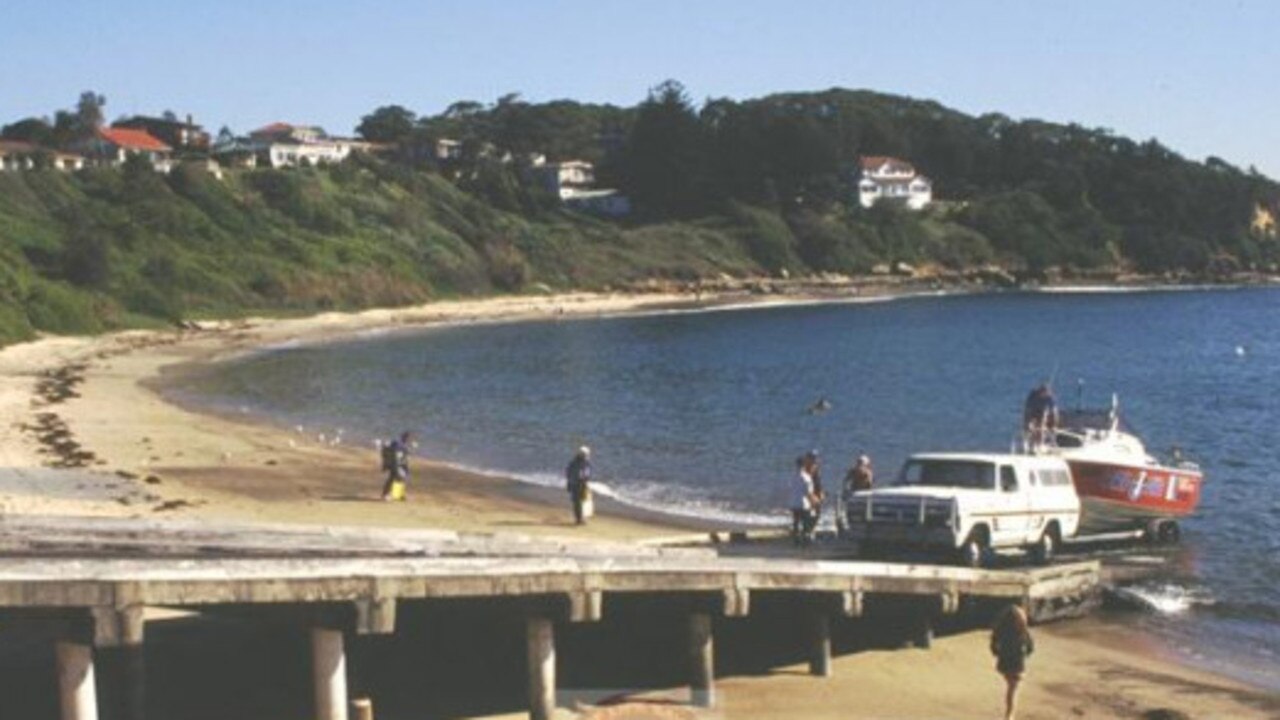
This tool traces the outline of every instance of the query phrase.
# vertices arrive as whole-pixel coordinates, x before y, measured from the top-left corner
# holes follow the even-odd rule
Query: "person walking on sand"
[[[584,445],[580,447],[566,469],[567,490],[569,494],[576,524],[581,525],[585,524],[586,518],[589,513],[584,512],[584,506],[588,503],[590,496],[590,484],[592,476],[592,466],[590,460],[590,447]]]
[[[996,669],[1006,680],[1006,699],[1005,720],[1013,720],[1015,711],[1017,690],[1024,675],[1026,658],[1034,651],[1034,642],[1029,631],[1027,615],[1020,605],[1010,605],[998,618],[993,628],[990,641],[990,650],[997,659]]]
[[[381,449],[382,457],[382,468],[387,474],[382,493],[382,501],[404,501],[406,497],[406,489],[409,473],[409,452],[412,435],[409,431],[404,431],[399,438],[383,444]]]

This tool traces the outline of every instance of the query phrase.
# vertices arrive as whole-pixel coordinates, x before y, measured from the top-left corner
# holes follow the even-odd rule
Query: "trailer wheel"
[[[1170,520],[1161,524],[1158,536],[1161,544],[1177,544],[1180,540],[1180,528],[1177,522]]]
[[[1045,530],[1038,541],[1032,548],[1031,552],[1033,562],[1038,565],[1048,565],[1056,555],[1060,537],[1057,523],[1051,523]]]

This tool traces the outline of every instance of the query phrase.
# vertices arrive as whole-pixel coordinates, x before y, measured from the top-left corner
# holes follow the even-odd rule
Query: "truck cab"
[[[1076,533],[1080,517],[1080,506],[1066,462],[1059,458],[1027,455],[970,453],[927,453],[910,456],[892,486],[854,493],[845,503],[847,536],[858,542],[861,551],[918,550],[946,551],[968,566],[981,566],[992,552],[1004,549],[1028,549],[1037,563],[1048,563],[1062,542]]]

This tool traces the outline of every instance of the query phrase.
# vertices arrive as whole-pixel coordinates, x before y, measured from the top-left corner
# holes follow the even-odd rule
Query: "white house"
[[[22,141],[0,140],[0,171],[9,170],[30,170],[41,166],[45,162],[54,169],[64,171],[74,171],[83,168],[85,160],[83,156],[40,147],[36,145]]]
[[[545,163],[535,166],[535,171],[545,186],[563,200],[573,196],[578,193],[589,189],[594,185],[595,179],[594,165],[589,162],[578,160],[569,160],[561,162]]]
[[[896,158],[883,156],[865,156],[860,159],[860,178],[858,182],[859,201],[862,207],[869,208],[881,200],[888,200],[898,202],[913,210],[920,210],[932,202],[932,184],[928,178],[919,174],[911,163]]]
[[[360,142],[341,138],[331,138],[319,127],[294,125],[287,123],[277,122],[252,131],[248,137],[259,158],[272,168],[308,166],[341,162],[347,158]]]

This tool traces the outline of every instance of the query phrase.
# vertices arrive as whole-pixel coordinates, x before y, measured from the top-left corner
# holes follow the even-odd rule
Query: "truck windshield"
[[[989,463],[970,461],[932,460],[910,460],[904,466],[899,478],[899,485],[910,486],[950,487],[991,490],[995,489],[995,477],[994,466]]]

